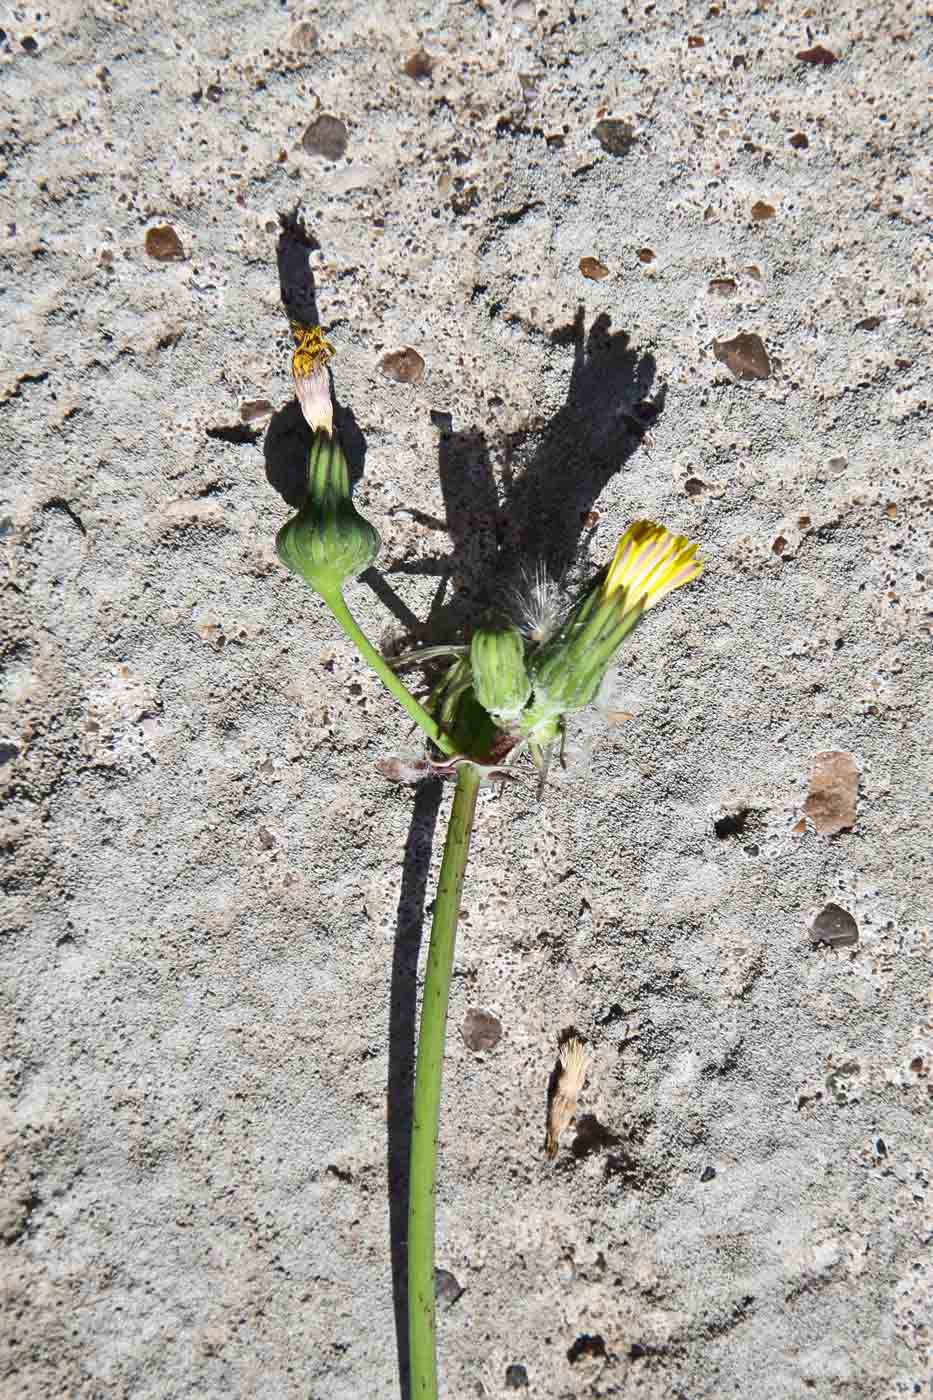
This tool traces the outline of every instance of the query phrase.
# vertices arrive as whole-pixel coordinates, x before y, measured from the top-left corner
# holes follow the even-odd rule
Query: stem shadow
[[[410,1400],[407,1276],[407,1221],[409,1197],[409,1169],[416,1043],[417,971],[424,922],[426,893],[434,837],[443,788],[436,780],[428,780],[417,787],[405,849],[397,915],[390,995],[387,1096],[387,1163],[390,1243],[394,1312],[401,1400]]]

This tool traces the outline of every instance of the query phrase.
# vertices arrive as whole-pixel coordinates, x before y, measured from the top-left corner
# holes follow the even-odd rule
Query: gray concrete
[[[505,1396],[507,1366],[525,1366],[531,1397],[890,1397],[929,1393],[929,1123],[930,651],[922,610],[930,560],[928,191],[922,186],[926,69],[922,6],[541,4],[335,5],[307,12],[246,0],[180,6],[98,0],[3,12],[0,212],[4,804],[2,1393],[5,1398],[352,1400],[399,1395],[393,1298],[416,955],[433,893],[451,788],[390,786],[374,764],[420,745],[312,596],[274,560],[272,540],[288,509],[278,491],[298,451],[278,272],[294,304],[312,271],[364,510],[383,534],[382,582],[353,584],[349,601],[379,643],[452,636],[529,553],[576,578],[607,557],[627,520],[651,516],[701,540],[707,573],[649,617],[627,647],[610,706],[575,726],[570,763],[536,804],[533,779],[482,797],[454,979],[442,1129],[438,1263],[449,1272],[440,1324],[445,1396]],[[595,1059],[556,1163],[543,1157],[547,1086],[559,1033],[574,1025]],[[860,774],[855,825],[823,835],[802,817],[814,754],[849,752]],[[761,337],[771,376],[739,381],[713,348],[743,332]],[[814,946],[809,924],[828,902],[856,917],[857,945]],[[495,1049],[470,1051],[459,1030],[471,1008],[502,1021]],[[420,383],[387,378],[382,357],[411,347],[425,360]],[[147,256],[146,231],[170,225],[183,258]],[[281,215],[314,235],[310,253],[279,237]],[[242,428],[240,403],[260,398],[277,414]],[[339,136],[347,147],[336,161],[303,149]],[[403,71],[419,47],[434,60],[430,75]],[[796,58],[819,41],[837,64]],[[602,281],[580,275],[584,256],[609,269]]]

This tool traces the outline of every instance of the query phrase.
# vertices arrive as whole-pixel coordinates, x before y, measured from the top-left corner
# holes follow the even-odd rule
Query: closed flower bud
[[[356,509],[351,500],[346,458],[338,441],[322,431],[315,434],[308,457],[308,496],[302,509],[278,531],[276,547],[280,560],[326,599],[339,594],[346,580],[357,575],[370,566],[378,554],[380,539],[375,529]]]
[[[531,684],[525,666],[523,638],[518,628],[512,623],[492,620],[476,630],[472,638],[470,658],[474,689],[478,700],[500,728],[508,731],[517,721],[531,694]]]

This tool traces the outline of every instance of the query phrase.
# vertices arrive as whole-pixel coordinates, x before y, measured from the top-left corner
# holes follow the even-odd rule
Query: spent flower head
[[[306,421],[313,431],[324,431],[330,436],[333,431],[333,409],[328,362],[336,352],[325,336],[320,325],[306,326],[293,319],[289,325],[297,346],[292,357],[292,369],[295,393]]]
[[[547,1156],[552,1159],[557,1155],[560,1136],[573,1120],[576,1114],[578,1099],[588,1071],[593,1062],[584,1042],[576,1036],[572,1036],[559,1047],[559,1074],[549,1106],[548,1121],[545,1148]]]

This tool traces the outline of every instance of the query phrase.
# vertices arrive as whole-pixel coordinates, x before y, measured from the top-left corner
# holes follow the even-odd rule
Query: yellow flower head
[[[318,324],[309,327],[292,320],[289,326],[297,345],[292,358],[292,369],[296,395],[306,420],[314,432],[321,429],[331,436],[333,425],[333,411],[327,362],[336,353]]]
[[[631,524],[620,539],[603,583],[603,596],[610,597],[620,590],[624,590],[627,603],[634,607],[641,599],[643,610],[647,610],[676,588],[698,577],[702,570],[702,563],[695,558],[698,546],[690,543],[685,536],[673,536],[663,526],[641,519]]]
[[[674,589],[698,576],[703,566],[695,557],[697,547],[682,536],[672,536],[663,526],[644,520],[632,523],[620,539],[610,565],[601,572],[551,636],[531,651],[527,670],[532,683],[532,698],[517,720],[517,729],[526,739],[533,753],[545,754],[559,732],[564,716],[579,711],[592,702],[621,645],[645,611]]]

